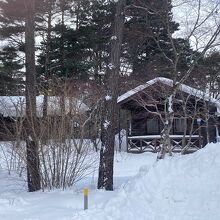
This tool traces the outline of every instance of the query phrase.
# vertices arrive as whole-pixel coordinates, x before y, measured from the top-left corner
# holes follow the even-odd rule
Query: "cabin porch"
[[[173,85],[173,80],[162,78],[157,78],[137,87],[123,94],[118,99],[119,109],[119,122],[121,122],[118,128],[126,129],[127,149],[128,152],[137,153],[146,152],[144,151],[156,152],[160,151],[162,143],[161,134],[166,123],[166,114],[170,111],[168,101],[172,91],[170,91]],[[173,114],[171,130],[169,131],[171,143],[171,151],[174,152],[190,153],[202,148],[208,143],[217,141],[219,125],[219,121],[217,115],[218,103],[209,96],[201,91],[192,88],[183,84],[182,83],[177,92],[173,98],[172,109]]]
[[[146,135],[142,136],[127,136],[127,152],[134,153],[152,152],[155,153],[159,152],[161,148],[161,136],[159,135]],[[174,152],[181,152],[186,145],[190,145],[186,152],[187,153],[191,153],[200,149],[203,147],[203,141],[202,136],[196,135],[184,135],[186,136],[180,135],[170,135],[171,143],[171,151]]]
[[[140,111],[128,111],[127,118],[126,134],[127,146],[127,152],[133,153],[152,152],[156,153],[160,151],[162,143],[161,137],[161,133],[164,127],[163,123],[160,118],[151,113],[145,111],[139,110]],[[206,144],[206,127],[202,120],[198,118],[194,120],[188,117],[182,117],[179,115],[175,115],[173,120],[173,124],[172,129],[170,133],[171,147],[171,152],[180,152],[191,153],[200,149]],[[185,152],[185,146],[187,149]]]

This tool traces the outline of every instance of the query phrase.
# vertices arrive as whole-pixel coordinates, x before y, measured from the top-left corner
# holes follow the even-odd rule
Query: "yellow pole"
[[[88,209],[88,188],[84,188],[83,190],[84,198],[84,210]]]

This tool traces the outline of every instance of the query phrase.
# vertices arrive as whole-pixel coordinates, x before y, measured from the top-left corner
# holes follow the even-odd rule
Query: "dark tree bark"
[[[37,130],[36,115],[36,81],[35,58],[35,4],[35,0],[26,0],[25,3],[26,14],[25,27],[25,45],[26,67],[26,125],[26,137],[27,159],[27,174],[28,188],[29,192],[37,191],[41,188],[40,181],[39,163],[38,148],[38,143],[36,134]]]
[[[43,113],[44,121],[46,121],[48,108],[48,94],[50,86],[49,84],[51,77],[51,55],[50,57],[51,49],[51,41],[52,23],[52,10],[54,2],[54,0],[48,0],[46,7],[47,7],[47,11],[48,15],[47,20],[47,35],[45,53],[45,67],[44,65],[45,72],[45,76],[47,81],[45,86],[44,89],[44,96],[43,109]]]
[[[116,7],[116,11],[114,25],[113,35],[111,41],[110,62],[108,66],[106,84],[108,99],[107,95],[103,102],[103,111],[104,109],[102,128],[102,133],[101,137],[102,143],[100,154],[99,176],[98,181],[98,189],[102,188],[106,190],[113,190],[113,170],[114,154],[115,134],[117,110],[118,84],[119,79],[120,63],[121,48],[123,35],[124,21],[124,11],[126,4],[126,0],[118,0]]]

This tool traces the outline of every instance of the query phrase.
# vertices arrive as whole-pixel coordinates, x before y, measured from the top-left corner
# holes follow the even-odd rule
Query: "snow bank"
[[[141,220],[205,220],[209,219],[216,220],[220,220],[220,144],[210,144],[209,146],[193,154],[184,156],[177,156],[156,162],[151,166],[146,166],[141,169],[138,175],[123,188],[119,192],[116,196],[106,203],[102,205],[94,205],[90,210],[78,212],[72,219],[84,220],[132,220],[136,219]]]
[[[220,220],[220,143],[216,144],[211,144],[205,148],[190,155],[169,157],[156,163],[156,154],[147,153],[139,154],[116,153],[115,157],[114,180],[116,189],[113,193],[95,189],[97,182],[97,170],[90,176],[78,182],[74,188],[65,191],[55,190],[48,192],[43,192],[27,193],[25,181],[14,175],[8,176],[4,169],[0,169],[0,220],[22,220],[26,219],[33,220],[46,220],[50,219],[57,220],[159,220]],[[89,187],[89,210],[83,211],[83,201],[82,188],[86,186]],[[140,166],[142,167],[137,175],[134,176]]]
[[[98,170],[95,168],[93,173],[85,178],[76,183],[74,187],[64,191],[60,190],[56,190],[41,192],[27,193],[27,184],[24,179],[19,177],[13,173],[9,177],[7,172],[4,168],[4,163],[1,163],[4,158],[1,158],[1,153],[0,155],[0,220],[66,220],[70,220],[79,212],[83,210],[83,195],[82,191],[85,186],[89,188],[89,206],[96,204],[105,204],[110,200],[116,196],[121,185],[125,185],[129,179],[133,178],[133,176],[137,174],[139,167],[147,164],[151,164],[155,161],[156,155],[151,153],[145,154],[136,154],[118,153],[115,154],[114,175],[114,185],[117,189],[113,192],[108,192],[101,190],[96,190]],[[93,160],[96,156],[96,153],[94,153]]]

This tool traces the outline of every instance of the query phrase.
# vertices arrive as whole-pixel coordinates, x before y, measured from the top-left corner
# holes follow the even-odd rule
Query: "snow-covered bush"
[[[18,104],[20,99],[13,97],[13,99],[5,96],[3,101],[8,100],[7,105],[4,105],[3,117],[1,117],[1,131],[2,129],[1,137],[8,144],[3,144],[1,151],[1,158],[4,158],[4,168],[8,170],[9,174],[13,170],[24,176],[26,178],[27,154],[26,149],[26,140],[31,142],[33,138],[36,140],[38,152],[38,158],[35,159],[39,165],[41,184],[42,189],[49,188],[64,188],[69,187],[89,173],[93,172],[96,159],[96,154],[94,151],[92,142],[88,139],[92,130],[90,127],[91,123],[92,113],[88,111],[88,107],[79,100],[74,98],[50,97],[48,99],[46,115],[43,109],[43,97],[38,97],[37,102],[37,109],[38,113],[34,132],[33,137],[27,136],[26,128],[27,120],[25,116],[25,110],[21,113],[21,109]],[[23,102],[24,104],[25,99],[23,96]]]

